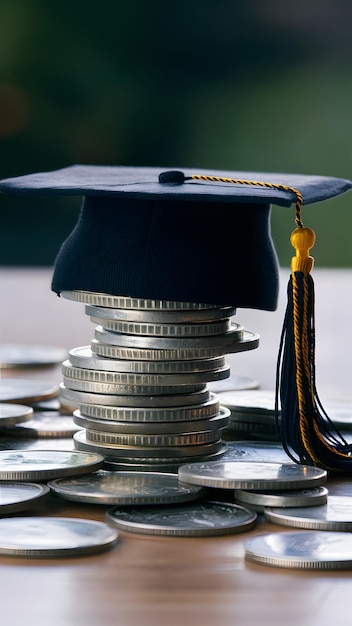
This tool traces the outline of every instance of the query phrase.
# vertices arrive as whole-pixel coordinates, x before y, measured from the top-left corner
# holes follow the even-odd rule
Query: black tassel
[[[292,273],[288,285],[287,304],[278,356],[277,368],[275,413],[278,433],[285,450],[292,460],[298,463],[317,466],[332,472],[352,473],[352,445],[347,443],[325,411],[319,398],[316,387],[315,356],[315,304],[314,283],[310,273],[313,266],[313,258],[309,256],[310,248],[314,245],[315,235],[312,229],[304,228],[299,219],[299,227],[291,234],[291,242],[296,251],[296,255],[292,260]]]

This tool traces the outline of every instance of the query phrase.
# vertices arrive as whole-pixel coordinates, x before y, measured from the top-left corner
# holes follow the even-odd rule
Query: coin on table
[[[313,508],[292,507],[283,509],[273,508],[265,508],[264,515],[268,521],[281,525],[300,528],[329,531],[352,531],[352,497],[332,495],[327,498],[327,503]]]
[[[36,367],[56,365],[62,362],[67,356],[67,350],[60,347],[42,345],[0,344],[0,368],[13,368]]]
[[[33,408],[23,405],[17,404],[5,403],[0,405],[0,428],[5,427],[11,426],[11,425],[31,420],[33,415]]]
[[[7,518],[0,520],[0,554],[8,556],[33,557],[74,556],[96,553],[109,549],[115,545],[119,537],[118,532],[107,523],[77,518],[57,517],[46,517],[35,516],[31,517]]]
[[[245,542],[245,558],[250,561],[259,564],[285,568],[328,570],[347,569],[352,568],[352,534],[344,532],[314,531],[279,532],[253,537]]]
[[[226,489],[269,489],[273,490],[305,488],[319,486],[327,480],[327,472],[321,468],[291,463],[284,464],[268,462],[225,462],[221,462],[185,464],[179,468],[179,477],[183,481],[204,486]]]
[[[44,437],[45,438],[62,438],[71,437],[80,428],[75,423],[72,416],[67,416],[51,411],[47,412],[35,412],[30,420],[26,422],[17,424],[11,427],[6,428],[5,434],[21,437],[36,438]]]
[[[48,450],[28,450],[22,451],[8,450],[4,450],[0,452],[0,480],[10,480],[27,481],[53,479],[56,478],[93,472],[101,468],[103,464],[104,460],[102,456],[96,453],[76,451],[56,450],[52,451]]]
[[[235,489],[235,501],[240,504],[258,512],[263,512],[266,507],[279,507],[283,508],[290,507],[302,507],[319,506],[325,504],[328,498],[328,492],[327,488],[323,486],[307,489],[279,491],[248,491],[240,489]]]
[[[241,410],[239,411],[255,414],[261,414],[269,416],[274,416],[275,408],[275,391],[268,389],[256,389],[239,391],[230,389],[218,394],[223,405],[228,407],[232,411]]]
[[[227,441],[227,450],[223,459],[225,461],[254,461],[284,463],[288,463],[293,462],[283,448],[282,444],[274,442],[269,442],[245,441]]]
[[[42,500],[50,491],[49,487],[46,485],[31,483],[12,482],[0,481],[0,515],[16,512],[31,508]]]
[[[201,497],[206,493],[206,489],[186,484],[179,481],[177,474],[156,472],[114,471],[101,470],[91,474],[74,478],[65,478],[57,479],[48,483],[51,490],[57,495],[69,500],[106,505],[137,505],[166,504],[192,501]]]
[[[123,530],[131,532],[158,535],[189,536],[201,536],[222,535],[243,532],[249,530],[255,526],[257,518],[256,514],[239,505],[217,502],[194,502],[181,505],[164,506],[134,507],[128,508],[114,507],[106,512],[106,517],[108,522]]]
[[[33,379],[9,379],[0,379],[0,402],[4,402],[15,403],[19,401],[30,403],[33,402],[38,402],[46,399],[55,398],[58,394],[59,388],[57,384],[46,381],[40,381]]]

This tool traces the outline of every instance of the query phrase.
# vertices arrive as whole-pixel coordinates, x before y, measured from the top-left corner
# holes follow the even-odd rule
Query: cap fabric
[[[168,168],[150,168],[76,165],[61,170],[34,174],[0,181],[0,191],[6,193],[29,194],[79,195],[84,197],[77,224],[60,249],[55,264],[52,286],[54,292],[81,290],[142,298],[204,303],[271,310],[276,309],[278,290],[278,263],[270,232],[270,204],[288,207],[297,201],[295,190],[302,194],[304,204],[316,202],[338,195],[352,188],[352,181],[338,178],[270,173],[218,171],[199,169],[183,169],[181,176],[167,175]],[[188,179],[191,175],[208,176],[209,180]],[[223,178],[242,181],[238,184],[227,182]]]

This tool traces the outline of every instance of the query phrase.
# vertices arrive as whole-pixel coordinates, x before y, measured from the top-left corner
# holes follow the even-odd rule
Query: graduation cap
[[[309,253],[315,238],[314,231],[304,227],[301,218],[301,206],[338,196],[352,188],[352,181],[333,177],[268,173],[133,167],[76,165],[64,169],[8,179],[0,182],[0,191],[5,193],[32,194],[79,195],[84,197],[78,221],[73,231],[62,245],[55,263],[52,288],[56,293],[78,290],[149,299],[202,303],[236,307],[274,310],[277,304],[278,288],[278,263],[270,232],[270,209],[272,204],[288,207],[294,204],[296,228],[290,240],[297,253],[292,262],[292,272],[288,287],[288,301],[278,359],[276,410],[279,433],[287,453],[296,461],[345,472],[352,472],[352,460],[349,446],[337,431],[321,405],[315,386],[314,287],[311,275],[313,260]]]

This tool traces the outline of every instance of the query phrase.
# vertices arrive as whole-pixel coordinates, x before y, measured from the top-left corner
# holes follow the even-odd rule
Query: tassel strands
[[[294,462],[318,466],[332,472],[352,473],[352,464],[351,447],[339,432],[325,411],[319,398],[316,386],[315,357],[315,303],[314,282],[310,273],[314,262],[309,253],[315,242],[315,234],[313,230],[304,227],[300,218],[300,205],[297,201],[296,210],[296,227],[291,236],[291,243],[296,251],[296,256],[292,258],[291,267],[292,271],[288,285],[287,305],[278,356],[276,391],[276,421],[279,435],[286,452]]]

